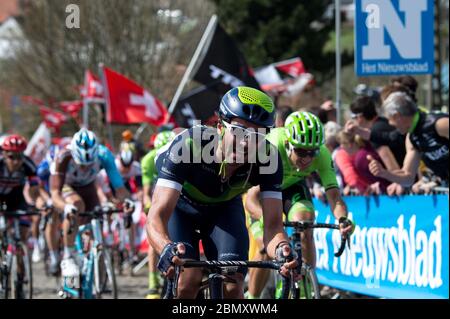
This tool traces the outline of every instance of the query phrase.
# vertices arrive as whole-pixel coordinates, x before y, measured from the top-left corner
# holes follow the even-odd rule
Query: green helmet
[[[161,148],[162,147],[173,140],[175,136],[175,133],[172,131],[165,131],[158,133],[155,138],[154,144],[154,148],[157,149]]]
[[[296,148],[313,149],[318,148],[324,144],[324,129],[323,125],[317,116],[309,112],[294,112],[288,116],[285,122],[285,129],[288,140],[291,145]]]

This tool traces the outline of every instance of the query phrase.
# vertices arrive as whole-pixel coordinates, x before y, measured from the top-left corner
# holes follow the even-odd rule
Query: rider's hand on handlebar
[[[184,243],[170,243],[166,245],[161,253],[157,266],[159,270],[163,273],[164,276],[171,278],[174,274],[174,269],[173,265],[182,266],[184,263],[180,256],[185,254],[186,249]]]
[[[283,242],[277,247],[275,252],[276,254],[276,260],[280,262],[285,262],[279,271],[282,276],[288,277],[291,270],[295,271],[294,272],[294,280],[299,280],[300,274],[299,264],[298,257],[297,253],[293,250],[287,242]]]
[[[66,204],[64,207],[64,218],[68,217],[67,216],[76,214],[77,210],[78,211],[77,207],[72,204]]]
[[[124,200],[124,206],[123,204],[124,212],[127,213],[131,213],[133,212],[135,208],[135,204],[132,200],[127,198],[127,199]]]
[[[339,218],[339,228],[342,235],[344,235],[348,236],[352,234],[354,230],[355,226],[353,222],[349,219],[346,217],[343,217]]]

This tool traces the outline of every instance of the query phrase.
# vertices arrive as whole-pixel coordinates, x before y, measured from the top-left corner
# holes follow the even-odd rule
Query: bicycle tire
[[[9,283],[9,272],[8,261],[6,260],[7,256],[2,253],[4,252],[0,252],[0,290],[2,299],[8,299],[9,297],[9,288],[10,290]]]
[[[118,292],[115,274],[114,268],[111,257],[108,250],[99,249],[96,254],[94,258],[94,286],[95,294],[97,299],[108,297],[109,294],[113,300],[118,298]]]
[[[316,274],[314,268],[304,264],[302,266],[302,277],[303,279],[296,283],[296,288],[292,297],[294,299],[300,299],[304,297],[304,299],[319,299],[321,298],[320,294],[320,290]],[[303,297],[301,293],[302,289],[304,293]],[[310,290],[308,286],[312,288]]]
[[[33,281],[32,272],[31,259],[28,252],[28,249],[24,243],[20,243],[20,251],[22,252],[22,256],[18,255],[13,255],[12,259],[10,276],[11,296],[15,299],[32,299],[33,293]],[[20,266],[24,269],[24,274],[19,275],[18,270],[19,264],[23,264]]]

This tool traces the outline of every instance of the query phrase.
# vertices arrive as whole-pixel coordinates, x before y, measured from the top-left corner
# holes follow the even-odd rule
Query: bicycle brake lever
[[[174,275],[172,289],[172,294],[175,299],[177,297],[177,293],[178,281],[180,273],[181,266],[174,265],[175,274]]]

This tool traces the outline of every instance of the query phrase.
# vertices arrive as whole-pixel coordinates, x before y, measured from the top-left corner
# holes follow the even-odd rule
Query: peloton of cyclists
[[[95,182],[97,175],[101,169],[105,169],[112,187],[115,189],[115,193],[118,200],[125,203],[125,212],[130,213],[134,208],[133,202],[129,198],[129,194],[125,187],[121,176],[116,167],[112,153],[103,145],[99,143],[98,139],[94,133],[88,130],[83,128],[74,135],[69,146],[57,154],[54,162],[51,168],[50,187],[50,191],[53,204],[58,210],[64,212],[63,231],[63,238],[64,250],[63,259],[61,263],[61,272],[63,277],[74,277],[78,275],[80,270],[74,252],[74,243],[76,232],[69,233],[71,220],[75,228],[79,224],[83,224],[87,222],[85,218],[77,218],[77,213],[81,213],[85,211],[92,211],[99,203],[99,199],[96,191]]]

